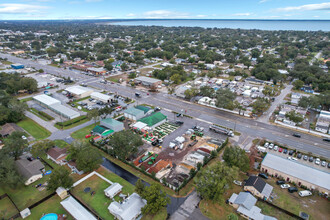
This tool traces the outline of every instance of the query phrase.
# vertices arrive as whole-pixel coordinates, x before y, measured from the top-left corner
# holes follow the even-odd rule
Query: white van
[[[297,194],[299,194],[299,196],[304,197],[312,195],[312,194],[313,193],[308,190],[303,190],[305,191],[301,191]]]

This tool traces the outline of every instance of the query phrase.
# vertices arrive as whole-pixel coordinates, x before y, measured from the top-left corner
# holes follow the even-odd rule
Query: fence
[[[14,206],[18,213],[17,213],[8,219],[15,219],[19,217],[20,217],[20,212],[17,206],[16,205],[7,193],[6,193],[0,196],[0,200],[5,198],[7,197],[11,202]]]
[[[267,201],[263,200],[259,198],[258,197],[258,201],[265,203],[270,206],[277,209],[282,212],[283,212],[288,215],[296,219],[303,220],[304,220],[303,218],[289,211],[275,205],[274,204]]]

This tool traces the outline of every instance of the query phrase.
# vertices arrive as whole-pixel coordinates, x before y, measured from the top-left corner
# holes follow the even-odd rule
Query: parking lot
[[[314,158],[312,159],[311,159],[311,155],[307,155],[303,153],[295,152],[293,150],[289,149],[286,150],[288,151],[285,151],[286,149],[279,147],[278,146],[276,151],[275,149],[276,149],[275,145],[270,148],[269,145],[272,143],[268,142],[266,143],[269,143],[268,147],[264,147],[268,145],[266,144],[263,146],[267,152],[286,158],[293,160],[294,160],[297,162],[316,169],[324,171],[328,173],[330,173],[330,168],[328,168],[328,161],[325,161],[326,165],[325,163],[325,166],[322,166],[322,161],[324,161],[320,159],[320,164],[316,164],[315,162],[317,157],[312,156]],[[297,154],[301,154],[301,158],[299,155]],[[291,154],[290,151],[294,153]],[[281,148],[282,150],[279,149]]]

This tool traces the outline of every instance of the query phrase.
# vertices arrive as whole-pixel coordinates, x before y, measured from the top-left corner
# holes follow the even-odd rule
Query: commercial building
[[[245,182],[244,189],[245,191],[249,191],[250,192],[254,195],[262,199],[268,199],[270,196],[273,189],[274,188],[259,177],[255,176],[250,176],[248,180]]]
[[[123,123],[111,118],[105,118],[107,119],[102,119],[100,123],[100,125],[106,128],[113,130],[115,132],[116,132],[120,131],[124,129],[124,125]]]
[[[91,67],[86,69],[88,70],[87,71],[95,75],[101,75],[107,72],[106,71],[103,67],[99,68]]]
[[[92,214],[86,209],[76,200],[71,196],[69,196],[69,197],[62,201],[60,203],[66,211],[68,211],[70,214],[74,219],[85,220],[97,220],[97,218],[95,218],[93,214]]]
[[[105,103],[110,103],[114,98],[113,94],[112,96],[111,96],[98,92],[94,92],[90,94],[91,98],[101,101]]]
[[[145,116],[144,111],[141,110],[134,107],[130,107],[132,108],[129,108],[123,111],[125,117],[134,121],[138,120],[143,117]]]
[[[11,64],[11,67],[14,69],[24,69],[24,65],[22,64]]]
[[[68,92],[76,98],[79,99],[87,97],[91,95],[92,92],[93,94],[93,90],[89,88],[80,86],[71,86],[73,87],[69,87],[64,90]]]
[[[62,105],[60,101],[44,94],[40,95],[38,95],[33,97],[33,99],[41,105],[48,108],[58,114],[66,118],[71,119],[75,118],[80,116],[80,113],[73,110],[63,105]]]
[[[112,202],[109,206],[108,209],[111,214],[114,215],[115,218],[119,220],[133,220],[138,219],[141,214],[141,210],[147,203],[147,201],[141,198],[138,194],[134,193],[131,195],[121,203],[119,203],[116,201]]]
[[[330,174],[324,171],[302,164],[298,161],[293,161],[273,154],[267,153],[261,164],[261,171],[269,174],[274,176],[278,178],[282,178],[288,182],[293,182],[300,186],[305,186],[311,190],[317,190],[323,193],[330,193]]]
[[[316,125],[315,130],[323,133],[329,133],[330,135],[329,125],[330,127],[330,112],[328,111],[326,111],[322,110],[319,115],[318,118]]]
[[[135,78],[134,81],[135,83],[140,84],[147,87],[156,87],[162,84],[162,81],[158,79],[142,76]]]
[[[42,178],[43,176],[43,172],[45,168],[45,166],[37,159],[32,160],[32,159],[25,158],[21,158],[21,159],[15,161],[18,172],[26,179],[25,181],[25,185],[28,185]]]
[[[240,192],[238,195],[234,192],[228,201],[230,205],[234,207],[241,216],[246,219],[261,220],[276,220],[276,218],[269,216],[263,215],[260,208],[256,206],[255,205],[257,201],[257,199],[247,192]]]
[[[139,119],[138,121],[142,122],[146,124],[152,129],[166,122],[167,120],[167,116],[166,116],[160,112],[156,112],[152,114],[143,118]]]

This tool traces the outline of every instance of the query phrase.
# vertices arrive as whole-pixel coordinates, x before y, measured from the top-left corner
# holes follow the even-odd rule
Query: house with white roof
[[[113,198],[122,191],[123,186],[118,183],[113,183],[113,184],[104,190],[105,195],[111,199]]]
[[[60,203],[66,211],[68,211],[70,214],[74,219],[85,220],[97,220],[97,218],[95,218],[93,214],[92,214],[86,209],[75,199],[71,196],[69,196],[69,197],[62,201]]]

